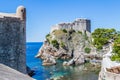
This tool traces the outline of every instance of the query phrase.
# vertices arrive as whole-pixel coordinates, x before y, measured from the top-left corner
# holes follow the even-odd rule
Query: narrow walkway
[[[0,63],[0,80],[36,80],[32,78],[27,75],[24,74],[19,72],[18,71],[11,68]]]

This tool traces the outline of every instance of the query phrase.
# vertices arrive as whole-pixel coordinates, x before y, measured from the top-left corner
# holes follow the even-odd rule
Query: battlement
[[[86,31],[91,32],[91,21],[87,19],[76,19],[75,21],[68,23],[60,23],[53,26],[52,25],[51,32],[55,30],[62,29],[64,29],[68,30],[73,29],[77,31]]]
[[[26,20],[26,8],[22,6],[20,6],[16,9],[16,13],[0,13],[0,18],[6,18],[4,17],[13,18],[19,18],[21,20]]]

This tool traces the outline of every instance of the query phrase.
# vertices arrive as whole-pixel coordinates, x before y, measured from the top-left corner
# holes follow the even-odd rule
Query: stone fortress
[[[26,8],[22,6],[19,6],[16,11],[17,12],[13,14],[11,13],[0,13],[0,63],[2,63],[6,65],[23,73],[26,73]]]
[[[55,30],[64,29],[68,30],[73,29],[77,31],[85,32],[83,31],[85,31],[89,34],[91,31],[91,21],[87,19],[77,19],[73,22],[69,23],[63,23],[57,24],[53,26],[52,25],[51,32],[53,32]]]

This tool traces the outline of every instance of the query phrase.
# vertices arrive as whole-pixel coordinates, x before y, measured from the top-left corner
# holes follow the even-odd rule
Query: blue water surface
[[[27,58],[27,64],[31,69],[35,70],[35,75],[32,77],[38,80],[46,80],[43,78],[45,77],[41,75],[44,73],[44,70],[41,64],[42,64],[42,61],[40,59],[36,58],[35,59],[35,54],[36,56],[38,52],[40,47],[41,47],[43,43],[41,42],[30,42],[26,43],[27,45],[27,56],[26,54]]]

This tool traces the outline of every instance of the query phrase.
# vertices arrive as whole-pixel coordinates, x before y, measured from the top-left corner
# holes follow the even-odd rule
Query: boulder
[[[64,61],[63,64],[63,66],[68,66],[68,62],[66,61]]]

